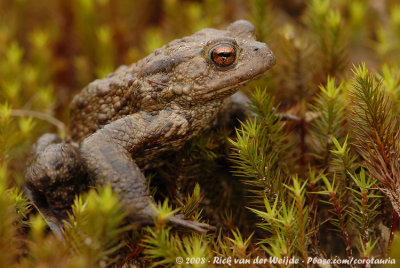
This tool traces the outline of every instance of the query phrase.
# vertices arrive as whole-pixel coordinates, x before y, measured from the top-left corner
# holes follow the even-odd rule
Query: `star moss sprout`
[[[243,183],[248,186],[248,191],[254,198],[254,202],[262,202],[264,195],[267,195],[271,200],[275,199],[277,194],[283,189],[281,179],[285,179],[285,174],[288,170],[285,160],[289,158],[288,149],[289,144],[286,131],[284,127],[285,123],[276,114],[274,106],[274,99],[267,94],[265,89],[261,89],[257,88],[252,95],[250,110],[256,115],[248,119],[244,122],[241,122],[241,126],[236,131],[237,140],[229,139],[234,148],[231,158],[237,175],[244,178]]]
[[[352,123],[351,133],[355,140],[355,145],[359,153],[365,161],[365,165],[369,172],[379,183],[378,187],[389,199],[395,211],[400,214],[400,168],[398,159],[400,157],[399,144],[400,131],[398,117],[392,113],[392,103],[389,97],[383,90],[381,81],[376,81],[375,77],[366,69],[365,64],[354,69],[355,80],[353,88],[350,92],[352,115],[350,119]]]

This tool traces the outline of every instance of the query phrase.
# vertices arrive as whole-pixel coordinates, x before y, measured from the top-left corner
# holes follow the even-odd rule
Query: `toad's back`
[[[129,67],[123,66],[116,71],[105,78],[96,80],[83,89],[80,93],[75,96],[70,106],[70,133],[72,140],[80,142],[86,137],[94,132],[101,127],[121,118],[124,116],[138,112],[138,107],[133,88],[134,83],[137,79],[134,67],[134,65]]]

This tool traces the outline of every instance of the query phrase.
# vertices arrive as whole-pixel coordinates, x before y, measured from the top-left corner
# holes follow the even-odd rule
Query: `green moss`
[[[387,8],[361,0],[345,1],[313,0],[301,5],[296,1],[250,0],[246,5],[224,1],[144,0],[137,1],[83,0],[66,1],[58,0],[28,1],[2,0],[0,5],[0,263],[4,266],[37,267],[41,266],[68,267],[93,267],[130,264],[149,266],[176,266],[176,257],[188,258],[189,262],[206,258],[206,263],[196,263],[200,267],[209,267],[214,257],[250,258],[275,256],[300,258],[328,256],[365,258],[386,256],[390,251],[394,259],[400,247],[397,239],[392,243],[398,224],[396,218],[400,208],[399,145],[400,82],[398,62],[400,55],[400,8],[396,1],[387,1]],[[136,61],[174,38],[182,37],[205,27],[224,27],[236,18],[249,19],[255,26],[258,39],[267,43],[277,56],[277,65],[263,78],[243,89],[251,96],[252,116],[240,123],[238,128],[219,128],[196,138],[170,160],[167,166],[149,172],[150,184],[154,197],[160,204],[155,226],[138,229],[126,223],[118,200],[108,187],[77,197],[63,243],[47,231],[46,224],[23,196],[21,188],[27,155],[32,144],[41,134],[51,131],[66,137],[65,125],[55,118],[68,122],[68,105],[74,93],[94,79],[103,77],[120,65]],[[205,221],[217,226],[218,230],[202,235],[170,226],[167,222],[172,213],[181,213],[192,220]],[[393,230],[388,239],[384,230]]]

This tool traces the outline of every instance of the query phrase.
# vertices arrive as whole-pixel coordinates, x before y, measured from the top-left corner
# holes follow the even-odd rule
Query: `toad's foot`
[[[81,163],[78,149],[72,145],[61,140],[57,135],[51,134],[44,134],[36,143],[32,148],[29,157],[25,176],[24,189],[26,194],[36,208],[48,224],[52,231],[60,238],[62,238],[63,221],[68,219],[67,212],[73,203],[75,196],[86,189],[88,185],[87,180],[87,175]]]

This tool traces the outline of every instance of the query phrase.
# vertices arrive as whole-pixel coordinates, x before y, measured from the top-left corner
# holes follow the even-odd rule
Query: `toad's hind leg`
[[[58,237],[62,238],[62,230],[63,222],[67,217],[67,212],[73,203],[76,194],[87,189],[88,184],[87,179],[87,175],[80,159],[79,150],[72,145],[63,141],[55,134],[44,134],[35,144],[32,148],[28,159],[27,168],[25,175],[24,189],[29,198],[48,224],[51,229]]]

